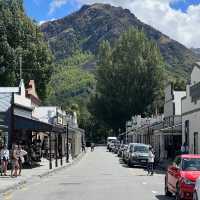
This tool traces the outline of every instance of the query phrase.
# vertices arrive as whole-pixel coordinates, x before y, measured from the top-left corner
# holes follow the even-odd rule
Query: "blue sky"
[[[39,22],[41,21],[55,19],[63,17],[71,13],[79,8],[79,5],[72,0],[73,1],[69,1],[64,5],[56,9],[55,10],[54,12],[50,13],[49,13],[52,0],[24,0],[24,4],[27,15]]]
[[[181,11],[186,12],[188,7],[191,5],[196,5],[200,4],[200,0],[179,0],[177,1],[173,2],[175,3],[171,3],[171,7],[178,10],[180,9]]]
[[[84,4],[103,3],[107,3],[111,4],[115,6],[120,6],[124,8],[128,8],[138,18],[145,23],[150,25],[167,35],[171,38],[176,40],[188,47],[200,48],[200,28],[196,28],[200,26],[200,0],[24,0],[24,5],[27,15],[39,22],[42,22],[51,20],[61,18],[77,10]]]
[[[68,3],[66,3],[54,10],[54,12],[50,13],[49,13],[51,2],[52,4],[53,0],[24,0],[24,3],[27,14],[34,19],[38,21],[48,20],[60,18],[65,16],[79,9],[80,7],[80,5],[75,0],[71,0],[65,1]],[[186,12],[188,7],[191,5],[196,5],[200,4],[200,0],[176,0],[175,2],[170,4],[170,5],[173,9],[180,10],[184,12]]]

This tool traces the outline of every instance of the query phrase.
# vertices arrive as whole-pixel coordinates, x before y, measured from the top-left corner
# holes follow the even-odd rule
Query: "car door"
[[[168,186],[171,191],[176,192],[176,187],[178,180],[180,176],[181,159],[180,157],[176,157],[173,163],[168,169]]]

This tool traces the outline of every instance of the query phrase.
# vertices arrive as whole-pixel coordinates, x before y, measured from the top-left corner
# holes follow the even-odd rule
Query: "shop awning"
[[[39,132],[51,132],[60,133],[64,133],[65,131],[64,127],[56,126],[53,125],[48,123],[42,122],[38,120],[29,118],[25,118],[20,116],[15,115],[14,118],[14,129],[17,130],[25,130]]]

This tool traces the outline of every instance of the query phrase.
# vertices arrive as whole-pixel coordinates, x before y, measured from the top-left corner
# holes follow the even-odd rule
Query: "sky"
[[[27,15],[36,20],[40,24],[46,21],[54,20],[65,16],[79,9],[82,5],[86,4],[101,3],[108,3],[115,6],[120,6],[124,8],[128,8],[138,18],[142,21],[152,26],[177,41],[188,47],[200,48],[200,0],[24,0],[24,4]]]

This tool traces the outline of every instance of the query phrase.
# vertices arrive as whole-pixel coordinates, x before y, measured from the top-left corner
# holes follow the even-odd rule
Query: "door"
[[[198,132],[195,132],[194,135],[194,154],[198,154]]]
[[[180,157],[176,157],[172,165],[169,167],[168,172],[168,185],[171,191],[172,190],[174,192],[176,192],[176,186],[178,179],[180,175],[181,157],[180,159]]]

